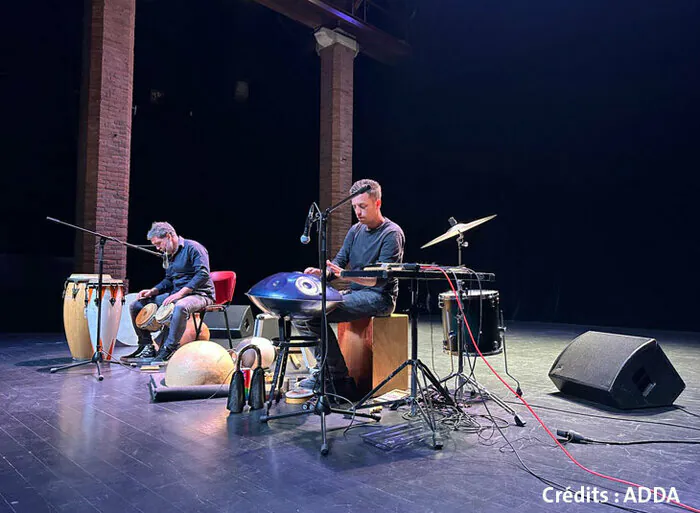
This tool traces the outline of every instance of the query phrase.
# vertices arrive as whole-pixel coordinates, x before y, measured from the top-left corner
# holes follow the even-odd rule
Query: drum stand
[[[114,360],[104,360],[103,355],[103,348],[101,335],[102,309],[102,293],[103,277],[104,249],[105,245],[108,240],[114,241],[129,247],[134,247],[143,251],[160,256],[160,254],[131,244],[120,241],[115,238],[49,217],[46,219],[99,237],[98,264],[98,292],[95,299],[97,306],[96,349],[91,359],[69,364],[63,366],[50,368],[50,373],[61,371],[94,363],[97,370],[97,380],[101,382],[104,378],[101,372],[100,363],[106,363],[122,365],[121,362]]]
[[[525,424],[515,411],[496,395],[490,392],[473,378],[473,370],[468,377],[464,372],[464,357],[468,357],[468,353],[465,349],[465,342],[463,339],[463,323],[467,321],[463,309],[457,317],[457,329],[458,365],[458,370],[439,381],[443,383],[455,377],[455,400],[460,397],[462,389],[468,384],[472,390],[472,394],[476,394],[477,391],[484,400],[490,398],[514,417],[515,424],[523,428]],[[462,267],[462,252],[463,248],[468,247],[468,243],[464,239],[464,232],[460,232],[456,240],[458,251],[458,265]],[[508,371],[505,335],[503,339],[504,357],[506,374],[518,383],[517,388],[518,395],[522,394],[519,382]],[[458,306],[461,301],[461,286],[459,281],[457,281],[457,290]],[[448,221],[452,227],[458,224],[454,217],[450,217]],[[501,326],[504,326],[502,314],[499,315]],[[448,339],[448,347],[451,347],[451,341]]]
[[[329,451],[329,445],[327,439],[326,416],[334,413],[364,417],[379,421],[380,417],[370,414],[365,414],[339,409],[332,408],[329,398],[326,393],[326,374],[327,330],[329,329],[327,315],[327,278],[326,274],[327,268],[327,220],[330,214],[340,206],[355,197],[368,191],[369,186],[359,190],[322,212],[314,203],[311,208],[307,220],[307,228],[302,239],[306,236],[308,241],[308,228],[312,222],[318,221],[319,247],[319,266],[321,273],[321,284],[322,288],[321,301],[322,320],[321,327],[320,346],[321,350],[320,369],[318,376],[320,380],[320,391],[313,391],[316,398],[315,404],[310,408],[299,411],[270,416],[266,414],[261,416],[259,421],[264,422],[275,419],[306,415],[312,413],[321,416],[321,431],[322,441],[320,451],[322,455],[327,455]],[[280,317],[280,343],[285,337],[287,346],[292,338],[284,334],[287,330],[283,328],[284,321]],[[267,411],[269,412],[269,406],[274,398],[270,398]]]
[[[465,351],[466,342],[463,336],[463,323],[466,322],[465,315],[462,308],[457,318],[457,329],[458,367],[457,371],[452,373],[441,380],[440,384],[455,378],[455,402],[461,396],[463,388],[468,384],[472,390],[472,395],[478,393],[483,400],[490,399],[514,417],[514,421],[517,426],[524,427],[525,423],[513,409],[509,406],[498,396],[490,392],[473,378],[473,372],[468,375],[464,374],[464,358],[469,356],[467,351]],[[461,287],[458,281],[457,292],[457,296],[461,303]],[[517,390],[518,395],[522,394],[519,384]],[[505,347],[505,336],[504,339],[504,358],[506,354]],[[448,348],[452,344],[448,339]],[[507,371],[507,358],[506,361],[506,373]]]
[[[461,407],[455,402],[430,369],[418,357],[418,315],[419,309],[417,299],[417,279],[411,279],[411,305],[410,309],[411,331],[411,356],[369,392],[358,402],[354,409],[367,408],[390,404],[394,406],[407,403],[411,405],[410,416],[415,417],[419,412],[432,432],[432,445],[435,450],[443,448],[442,437],[438,430],[437,423],[433,414],[428,394],[428,381],[442,397],[448,405],[454,406],[461,413]],[[408,397],[396,401],[368,402],[381,388],[406,367],[410,367],[411,384],[410,382],[411,391]],[[423,402],[423,406],[419,405],[419,400]],[[418,379],[419,373],[423,383]]]

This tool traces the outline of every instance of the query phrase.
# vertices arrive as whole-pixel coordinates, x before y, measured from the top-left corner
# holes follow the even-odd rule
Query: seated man
[[[354,182],[350,190],[350,194],[365,186],[370,185],[370,190],[352,199],[353,210],[358,220],[349,230],[337,255],[333,260],[326,262],[330,281],[334,280],[346,267],[352,270],[359,270],[366,266],[378,263],[400,263],[403,259],[405,240],[404,233],[398,225],[381,214],[381,187],[376,181],[365,179]],[[398,292],[398,279],[350,278],[351,288],[344,296],[344,301],[328,314],[328,323],[335,323],[376,316],[386,316],[391,314],[395,309]],[[327,375],[342,388],[348,380],[348,370],[333,329],[328,329]],[[298,321],[293,324],[302,334],[320,337],[322,327],[320,317],[307,321]],[[299,387],[313,389],[317,380],[318,367],[312,373],[311,377],[300,382]],[[320,276],[320,270],[316,268],[306,268],[305,273]],[[315,349],[316,359],[320,362],[320,346]]]
[[[176,233],[172,225],[166,222],[154,222],[146,237],[164,256],[165,278],[153,288],[140,291],[136,300],[129,306],[133,325],[139,339],[137,351],[120,359],[127,363],[161,363],[167,361],[178,348],[180,340],[187,326],[187,322],[192,314],[214,303],[214,285],[210,275],[209,258],[207,250],[198,242],[180,237]],[[160,306],[174,302],[175,305],[169,327],[162,330],[159,352],[156,354],[150,332],[136,326],[136,318],[143,307],[152,302]]]

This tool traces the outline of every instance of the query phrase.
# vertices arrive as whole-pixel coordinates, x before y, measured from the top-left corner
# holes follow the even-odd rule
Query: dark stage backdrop
[[[475,269],[495,272],[507,319],[694,330],[698,287],[697,194],[700,76],[698,68],[700,12],[696,1],[608,1],[476,2],[438,0],[419,3],[408,36],[415,55],[398,67],[387,67],[360,56],[356,59],[354,176],[377,178],[384,187],[384,213],[403,227],[407,237],[406,260],[456,265],[457,249],[452,240],[423,251],[420,246],[447,229],[450,215],[463,222],[496,213],[498,218],[470,232],[464,261]],[[152,220],[170,220],[182,235],[199,240],[209,248],[213,269],[234,269],[239,276],[235,302],[246,303],[245,291],[260,279],[275,272],[297,270],[315,262],[315,246],[298,243],[308,205],[318,198],[318,104],[319,64],[311,32],[249,1],[198,2],[154,0],[138,2],[137,19],[129,241],[141,244]],[[41,1],[43,8],[15,3],[16,22],[9,28],[16,50],[10,62],[3,129],[2,280],[9,302],[5,330],[61,330],[61,286],[70,270],[74,233],[43,221],[46,215],[74,221],[82,5]],[[153,285],[163,273],[156,258],[131,252],[128,271],[132,291]],[[447,286],[432,286],[432,298]]]

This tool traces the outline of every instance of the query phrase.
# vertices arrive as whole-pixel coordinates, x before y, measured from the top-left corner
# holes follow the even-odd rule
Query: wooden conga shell
[[[104,277],[102,284],[102,289],[98,289],[98,280],[92,280],[86,284],[86,292],[88,300],[86,311],[92,349],[93,353],[101,345],[104,358],[110,361],[116,340],[124,301],[124,286],[123,281]],[[98,311],[101,311],[100,328],[100,333],[97,332],[98,318]]]
[[[86,288],[88,282],[99,278],[97,274],[72,274],[65,282],[63,294],[63,319],[66,338],[72,357],[77,360],[84,360],[92,358],[93,352],[90,336],[89,326],[86,314]],[[110,275],[103,275],[103,279],[111,279]]]

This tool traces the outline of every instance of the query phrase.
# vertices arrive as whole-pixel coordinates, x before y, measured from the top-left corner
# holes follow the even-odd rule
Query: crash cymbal
[[[490,216],[489,216],[466,223],[458,223],[451,227],[448,231],[427,243],[421,246],[421,250],[425,248],[461,234],[498,216],[495,214]]]

